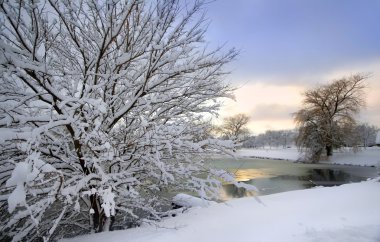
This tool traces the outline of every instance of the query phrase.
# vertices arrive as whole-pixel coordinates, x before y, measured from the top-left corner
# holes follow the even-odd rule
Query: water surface
[[[376,177],[378,173],[377,169],[373,167],[367,167],[343,165],[321,164],[312,164],[294,163],[289,161],[285,161],[265,159],[259,159],[245,158],[236,160],[231,158],[221,158],[208,161],[208,165],[214,168],[223,169],[228,171],[235,175],[235,180],[254,185],[259,189],[259,195],[266,195],[276,193],[309,188],[317,186],[331,186],[340,185],[353,182],[357,182]],[[224,184],[221,194],[221,200],[228,200],[232,198],[236,198],[254,195],[241,188],[237,188],[230,184]]]

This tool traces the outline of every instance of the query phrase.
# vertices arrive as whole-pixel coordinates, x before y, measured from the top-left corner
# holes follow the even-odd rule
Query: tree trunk
[[[326,145],[326,152],[328,157],[333,155],[333,149],[332,145]]]
[[[90,215],[93,217],[90,220],[90,225],[93,227],[90,229],[96,233],[100,232],[109,231],[112,229],[112,220],[114,216],[108,217],[105,214],[100,208],[100,202],[99,197],[94,194],[90,195],[90,199],[92,208],[94,213]]]
[[[102,231],[106,232],[110,231],[111,219],[110,217],[104,217],[104,222],[102,228],[103,226]]]
[[[318,163],[320,160],[321,155],[323,151],[323,149],[319,149],[317,150],[313,153],[312,154],[310,158],[311,162],[314,163]]]
[[[92,229],[96,232],[101,232],[101,227],[102,229],[101,222],[101,213],[100,213],[98,204],[97,197],[95,194],[91,194],[93,195],[90,195],[91,208],[93,209],[93,214],[91,214],[92,218],[92,224],[93,228]]]

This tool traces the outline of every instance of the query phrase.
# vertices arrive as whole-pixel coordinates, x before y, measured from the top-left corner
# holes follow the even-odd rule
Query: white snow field
[[[155,225],[145,225],[139,228],[82,236],[67,240],[61,240],[67,242],[150,242],[220,242],[243,241],[280,242],[360,242],[380,242],[380,184],[379,179],[358,183],[348,184],[337,187],[324,187],[281,193],[260,197],[261,204],[251,197],[232,200],[225,203],[214,204],[204,208],[199,207],[190,209],[186,212],[176,217],[166,219]]]
[[[327,161],[321,161],[321,163],[342,164],[354,165],[369,166],[380,166],[380,147],[368,147],[365,149],[363,148],[355,153],[352,149],[341,149],[334,152],[333,156]],[[280,159],[294,161],[299,160],[300,154],[296,148],[290,148],[286,149],[278,148],[274,148],[270,149],[242,149],[237,151],[237,157],[253,157],[275,159]]]

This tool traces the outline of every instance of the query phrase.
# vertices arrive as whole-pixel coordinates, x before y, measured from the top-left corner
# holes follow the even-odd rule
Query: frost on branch
[[[125,228],[139,222],[141,218],[152,220],[160,219],[164,213],[160,208],[171,201],[165,194],[186,190],[195,192],[206,198],[214,196],[220,184],[219,173],[211,173],[203,165],[204,156],[214,152],[225,152],[232,147],[232,143],[211,139],[207,133],[208,127],[203,118],[205,114],[216,114],[220,104],[216,101],[220,97],[231,97],[232,89],[221,81],[226,73],[223,67],[236,56],[236,51],[207,50],[204,44],[205,20],[200,13],[204,1],[143,1],[139,0],[123,1],[37,1],[5,1],[0,2],[1,19],[0,26],[0,139],[1,232],[0,240],[48,240],[90,232],[100,232],[114,227]]]

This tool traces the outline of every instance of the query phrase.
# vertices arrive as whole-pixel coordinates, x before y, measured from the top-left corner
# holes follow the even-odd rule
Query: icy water
[[[365,167],[341,165],[321,164],[309,164],[295,163],[288,161],[284,161],[265,159],[252,159],[248,158],[236,160],[229,158],[221,158],[207,162],[211,167],[226,170],[234,174],[236,180],[255,185],[259,190],[259,195],[266,195],[276,193],[309,188],[317,186],[331,186],[354,182],[357,182],[376,177],[379,171],[373,167]],[[228,200],[232,198],[236,198],[254,195],[244,189],[238,188],[230,184],[224,184],[221,194],[221,200]]]

